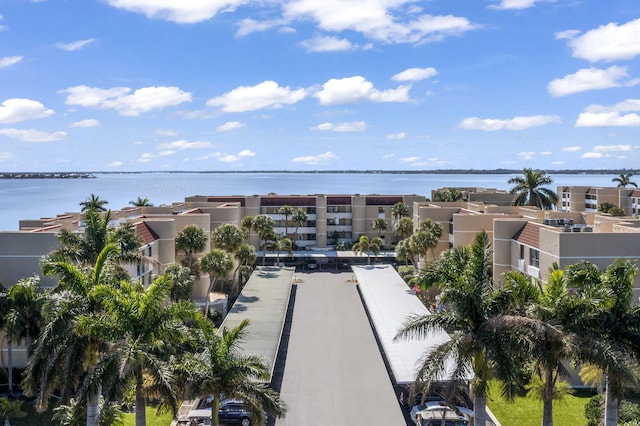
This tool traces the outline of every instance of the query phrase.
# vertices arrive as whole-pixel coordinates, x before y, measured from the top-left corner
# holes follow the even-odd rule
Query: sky
[[[183,171],[521,169],[638,169],[640,156],[640,0],[629,0],[1,0],[0,5],[0,171]]]

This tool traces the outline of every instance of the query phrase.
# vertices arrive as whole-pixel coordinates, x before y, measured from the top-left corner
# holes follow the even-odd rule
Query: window
[[[535,249],[531,248],[529,250],[529,262],[530,266],[534,267],[539,268],[539,251]]]
[[[518,258],[523,259],[524,259],[525,253],[525,249],[524,245],[520,245],[520,257]]]

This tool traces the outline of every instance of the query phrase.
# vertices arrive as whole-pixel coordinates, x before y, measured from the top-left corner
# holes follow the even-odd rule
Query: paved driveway
[[[277,426],[340,426],[344,425],[389,426],[405,426],[406,422],[398,404],[388,375],[354,282],[352,273],[311,272],[307,273],[296,273],[295,296],[292,321],[282,379],[281,395],[288,406],[287,418],[275,420]]]

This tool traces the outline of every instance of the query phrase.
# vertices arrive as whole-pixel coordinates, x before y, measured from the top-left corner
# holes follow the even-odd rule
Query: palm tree
[[[395,255],[396,259],[400,262],[404,262],[408,265],[409,261],[413,264],[413,255],[411,252],[409,245],[409,240],[405,239],[398,242],[395,248]]]
[[[82,208],[81,212],[89,211],[104,212],[106,211],[105,205],[108,204],[108,201],[100,199],[99,196],[92,194],[84,201],[79,203]]]
[[[96,363],[105,340],[77,334],[77,322],[79,317],[98,311],[99,307],[92,293],[96,286],[110,284],[116,275],[112,274],[114,258],[118,255],[118,247],[109,243],[99,254],[93,267],[82,267],[69,261],[45,259],[42,266],[43,274],[57,279],[59,284],[50,295],[43,308],[44,326],[35,344],[24,375],[23,388],[27,395],[36,397],[36,407],[41,411],[45,411],[54,393],[58,395],[62,404],[70,401],[85,378],[89,368]],[[101,391],[101,383],[95,382],[85,390],[86,397],[80,402],[87,405],[87,425],[97,425],[100,414],[99,405],[99,398]]]
[[[244,319],[237,327],[230,330],[224,328],[221,333],[216,334],[212,327],[203,327],[203,350],[191,356],[185,364],[184,373],[189,384],[188,395],[192,397],[213,397],[211,415],[211,424],[215,426],[219,425],[218,411],[220,406],[220,395],[230,399],[242,399],[251,410],[254,415],[251,424],[263,424],[268,414],[283,418],[286,411],[285,405],[280,399],[278,393],[267,387],[265,382],[269,380],[269,369],[262,359],[256,356],[243,354],[239,347],[245,336],[249,321]]]
[[[301,208],[296,208],[298,209],[295,209],[292,215],[292,219],[295,224],[296,224],[295,235],[295,241],[298,241],[298,232],[300,227],[307,222],[308,217],[306,212],[305,210]]]
[[[274,238],[275,234],[273,229],[275,222],[271,217],[264,215],[258,215],[253,218],[252,229],[257,232],[261,241],[261,250],[263,253],[263,266],[265,265],[266,255],[266,245],[269,240]]]
[[[215,290],[215,284],[219,278],[226,279],[226,278],[233,268],[233,262],[231,257],[228,253],[221,249],[215,248],[201,258],[200,263],[200,269],[203,271],[208,273],[210,278],[210,283],[206,294],[205,317],[208,317],[210,300],[209,294]]]
[[[378,237],[381,238],[383,233],[387,230],[387,225],[386,221],[382,218],[375,218],[372,224],[372,229],[377,230],[378,232]]]
[[[206,247],[207,237],[203,229],[195,225],[187,225],[182,231],[178,232],[175,238],[175,242],[176,250],[184,252],[185,256],[182,262],[184,266],[188,267],[191,271],[192,275],[197,275],[198,268],[196,256],[196,253],[200,252]]]
[[[503,395],[511,398],[521,386],[520,371],[521,357],[516,342],[522,341],[519,325],[519,317],[505,310],[513,304],[508,302],[509,295],[518,293],[497,291],[493,289],[491,262],[491,244],[485,231],[476,235],[472,246],[456,249],[465,252],[464,256],[443,256],[433,263],[465,259],[464,264],[441,266],[442,277],[433,277],[443,288],[441,302],[450,309],[433,314],[410,316],[398,332],[396,338],[421,338],[436,330],[444,329],[451,336],[451,340],[429,349],[417,371],[416,382],[421,389],[428,392],[438,380],[449,380],[452,385],[467,381],[470,370],[474,376],[471,382],[474,411],[474,424],[484,425],[488,419],[486,408],[488,381],[494,377],[501,379]],[[449,367],[449,377],[442,377]],[[460,274],[452,274],[450,270],[459,270]]]
[[[370,265],[370,256],[372,252],[376,256],[378,255],[381,249],[383,243],[381,239],[377,237],[370,239],[366,235],[362,235],[356,243],[352,246],[352,250],[359,255],[363,253],[367,253],[368,263]]]
[[[288,237],[288,230],[287,226],[288,226],[289,217],[293,215],[294,210],[291,206],[287,205],[284,205],[278,209],[278,214],[283,215],[285,218],[285,237]]]
[[[101,311],[83,315],[78,318],[77,330],[79,334],[92,339],[103,339],[107,342],[106,347],[102,352],[98,363],[89,372],[81,390],[81,395],[95,383],[102,383],[107,400],[116,400],[133,381],[135,388],[136,414],[136,426],[146,426],[146,395],[149,391],[161,396],[162,405],[170,407],[175,416],[178,410],[178,400],[168,362],[169,356],[177,352],[191,334],[185,323],[199,319],[197,312],[191,302],[165,303],[171,288],[171,280],[163,276],[155,280],[147,289],[139,283],[128,281],[121,281],[115,285],[97,285],[92,292],[94,298],[100,302]],[[145,375],[152,383],[149,389],[145,388]]]
[[[578,331],[580,335],[587,336],[593,342],[582,346],[589,349],[587,355],[591,356],[601,342],[605,344],[610,353],[608,357],[588,358],[587,361],[600,367],[605,374],[605,405],[604,422],[605,426],[618,425],[618,404],[624,392],[624,384],[637,381],[637,376],[629,364],[630,360],[640,361],[640,307],[632,305],[633,287],[637,269],[630,261],[617,259],[603,272],[593,264],[582,262],[567,268],[567,274],[581,292],[605,292],[605,296],[593,299],[602,301],[593,315],[576,325],[581,327]]]
[[[443,231],[442,226],[438,223],[428,219],[421,222],[417,231],[410,238],[409,242],[411,250],[419,256],[426,260],[428,252],[431,250],[432,260],[435,260],[435,254],[434,250],[438,243]]]
[[[618,188],[625,188],[628,186],[632,186],[637,188],[639,186],[638,185],[630,179],[634,175],[631,173],[621,173],[616,177],[612,179],[612,182],[616,182]]]
[[[234,276],[237,276],[238,272],[242,266],[253,265],[257,259],[257,255],[254,247],[248,244],[243,243],[234,254],[235,259],[237,260],[237,264],[236,268],[233,273]],[[236,283],[234,280],[233,287],[231,293],[232,297],[236,297],[238,295],[240,287],[245,283],[241,283],[242,277],[243,276],[239,276],[237,281],[238,285],[236,287]]]
[[[141,198],[143,197],[137,197],[137,199],[129,202],[129,204],[135,207],[146,207],[146,206],[150,207],[154,206],[152,205],[147,197]]]
[[[183,300],[190,300],[193,285],[194,281],[191,275],[191,271],[187,268],[175,263],[171,263],[164,270],[164,275],[168,277],[172,284],[170,292],[170,300],[175,302]]]
[[[24,342],[27,349],[27,353],[30,354],[33,339],[38,335],[43,323],[41,312],[46,296],[40,289],[40,280],[38,276],[21,279],[7,291],[3,295],[0,307],[2,314],[0,320],[3,327],[6,331],[8,351],[8,379],[9,395],[13,395],[13,342],[20,344]]]
[[[279,260],[280,252],[285,251],[290,257],[293,253],[293,244],[290,239],[285,237],[281,239],[276,239],[273,244],[273,249],[276,253],[276,261],[279,265]]]
[[[548,185],[552,183],[551,178],[547,176],[546,172],[542,171],[535,171],[530,168],[525,168],[523,171],[523,176],[519,176],[509,179],[508,183],[514,185],[510,192],[514,195],[513,205],[520,206],[536,206],[542,209],[552,209],[558,200],[557,194],[553,191],[547,188],[542,187],[542,185]]]
[[[394,230],[402,239],[405,239],[412,235],[413,231],[413,219],[406,217],[402,217],[397,221],[395,225]]]

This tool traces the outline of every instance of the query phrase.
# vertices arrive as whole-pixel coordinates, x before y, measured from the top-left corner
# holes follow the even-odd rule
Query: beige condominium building
[[[559,186],[557,192],[559,198],[557,206],[559,211],[574,212],[597,212],[599,206],[606,202],[622,208],[627,216],[636,217],[640,216],[640,189],[634,188],[602,187],[576,186]]]

